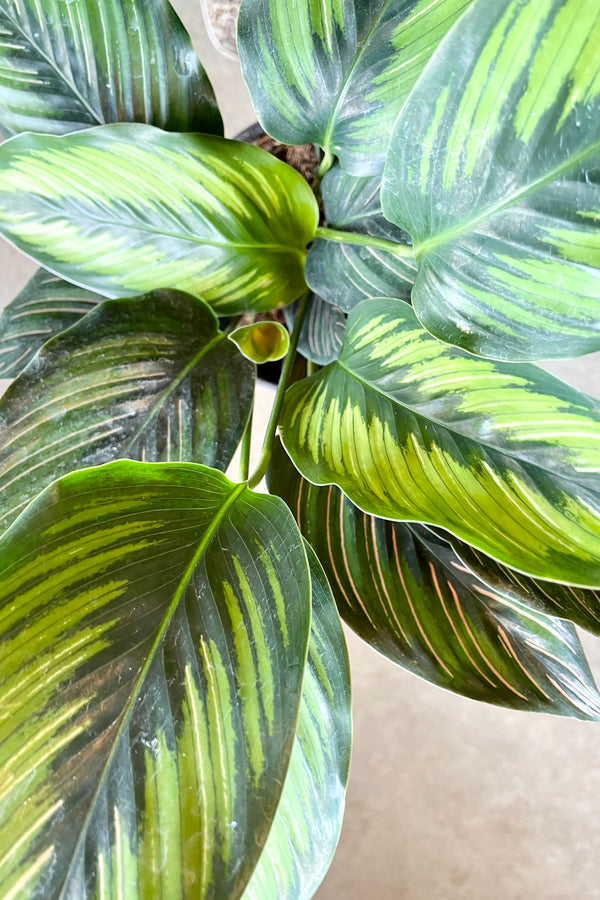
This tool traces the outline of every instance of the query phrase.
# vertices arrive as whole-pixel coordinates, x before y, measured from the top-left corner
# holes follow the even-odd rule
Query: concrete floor
[[[345,823],[338,854],[317,900],[538,900],[600,900],[600,826],[597,821],[600,796],[600,725],[502,710],[456,697],[395,667],[350,635],[354,691],[355,744]],[[193,37],[194,44],[213,80],[226,123],[227,135],[231,137],[253,121],[252,109],[236,63],[219,56],[208,44],[202,27],[198,0],[171,0]],[[36,267],[4,245],[0,247],[2,274],[2,302],[10,301]],[[600,397],[600,355],[568,364],[552,365],[553,371]],[[600,641],[587,639],[591,666],[600,676]]]

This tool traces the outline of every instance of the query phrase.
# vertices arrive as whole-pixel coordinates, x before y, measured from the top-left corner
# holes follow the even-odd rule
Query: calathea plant
[[[3,898],[309,898],[323,878],[338,838],[349,759],[349,677],[340,618],[391,659],[429,680],[471,698],[517,708],[598,720],[600,699],[572,623],[600,631],[600,405],[533,365],[534,359],[573,356],[600,349],[600,0],[242,0],[238,47],[258,119],[269,134],[286,144],[316,144],[322,159],[311,186],[289,167],[256,147],[224,139],[212,91],[181,24],[166,0],[1,0],[0,122],[9,139],[0,148],[0,233],[43,267],[2,315],[1,374],[14,379],[0,403],[0,679],[2,687],[0,758],[0,884]],[[258,467],[248,472],[255,361],[286,357]],[[224,475],[241,440],[241,474]],[[268,469],[269,495],[254,491]]]

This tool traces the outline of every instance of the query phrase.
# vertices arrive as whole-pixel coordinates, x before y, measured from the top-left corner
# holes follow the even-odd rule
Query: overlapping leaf
[[[306,246],[315,234],[319,210],[312,192],[300,174],[263,151],[249,145],[205,135],[169,134],[146,125],[116,124],[63,136],[20,135],[0,147],[0,233],[52,271],[89,289],[111,297],[129,296],[157,288],[174,287],[202,297],[224,315],[251,309],[272,309],[296,300],[305,289],[303,273]]]
[[[314,484],[338,484],[352,501],[367,512],[386,518],[430,523],[443,528],[504,563],[533,575],[588,587],[600,587],[600,404],[533,366],[502,363],[479,359],[435,340],[421,328],[411,308],[399,300],[364,301],[351,313],[339,361],[289,389],[281,423],[283,443],[303,475]]]
[[[177,460],[199,462],[225,470],[240,439],[250,411],[254,386],[254,368],[219,330],[216,315],[198,299],[173,291],[158,291],[138,298],[105,301],[73,328],[46,344],[25,371],[8,389],[0,401],[0,527],[6,527],[31,499],[54,479],[73,470],[125,457],[151,462]]]
[[[349,666],[343,633],[330,588],[314,552],[307,545],[312,587],[312,626],[296,738],[277,814],[258,865],[243,896],[243,900],[310,900],[325,875],[337,844],[341,824],[350,757],[351,731]]]
[[[0,0],[0,126],[6,135],[29,131],[48,133],[64,133],[100,124],[121,121],[145,122],[172,131],[196,131],[222,133],[222,124],[211,86],[192,48],[189,37],[168,0],[92,0]]]
[[[238,27],[238,48],[245,80],[248,85],[259,120],[267,132],[285,144],[315,143],[340,157],[341,164],[348,171],[358,175],[371,175],[382,171],[394,120],[428,60],[451,26],[469,5],[472,0],[298,0],[290,4],[277,0],[242,0]]]
[[[255,495],[213,470],[193,465],[150,465],[120,462],[71,475],[49,488],[3,537],[0,550],[0,627],[3,650],[1,672],[3,705],[0,726],[0,884],[4,897],[85,899],[99,896],[228,898],[240,895],[258,859],[277,806],[294,739],[310,624],[310,581],[304,548],[290,513],[278,498]]]
[[[15,377],[23,370],[40,347],[51,338],[75,323],[102,301],[103,297],[64,281],[41,268],[13,301],[6,306],[0,315],[0,377],[6,378]]]
[[[425,326],[438,337],[474,352],[497,358],[532,359],[573,356],[600,349],[600,235],[598,212],[600,201],[600,55],[600,4],[594,0],[583,4],[578,0],[511,0],[505,3],[476,3],[443,42],[412,93],[395,126],[382,193],[384,215],[411,234],[419,262],[412,303]]]
[[[310,287],[326,301],[348,311],[363,299],[383,296],[400,298],[409,301],[416,271],[416,262],[395,256],[376,246],[371,247],[316,239],[309,250],[306,263],[306,280]],[[408,236],[384,217],[380,208],[380,178],[356,178],[345,173],[337,166],[324,176],[321,187],[324,210],[327,223],[330,227],[399,243],[407,243]]]
[[[303,479],[280,448],[269,473],[269,488],[287,501],[304,535],[312,542],[326,571],[341,615],[360,636],[395,662],[427,680],[465,696],[508,707],[593,719],[600,719],[600,698],[573,626],[537,612],[493,590],[469,572],[449,544],[421,525],[386,521],[361,512],[335,486],[316,487]]]
[[[307,359],[319,365],[325,365],[337,358],[341,349],[346,323],[346,316],[341,310],[313,294],[300,334],[298,344],[298,351]],[[288,327],[292,330],[297,316],[298,301],[284,309],[283,313]]]

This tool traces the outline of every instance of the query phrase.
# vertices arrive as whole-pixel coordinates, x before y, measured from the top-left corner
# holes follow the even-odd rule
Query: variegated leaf
[[[0,126],[6,135],[29,131],[45,133],[64,133],[100,124],[121,121],[145,122],[172,131],[196,131],[222,133],[222,124],[210,83],[194,52],[188,35],[168,0],[146,0],[142,3],[123,0],[0,0]]]
[[[341,310],[313,294],[300,334],[297,349],[305,358],[319,365],[325,365],[337,359],[343,342],[343,336],[346,326],[346,316]],[[298,301],[284,309],[283,313],[288,327],[293,330],[299,302]]]
[[[242,0],[238,27],[238,46],[243,72],[259,120],[267,132],[285,144],[315,143],[340,157],[342,167],[356,175],[370,175],[382,172],[394,120],[430,57],[451,26],[469,5],[472,0],[296,0],[292,2],[277,0]]]
[[[240,896],[257,862],[276,810],[294,741],[310,624],[310,582],[304,547],[290,513],[278,498],[256,495],[213,470],[193,465],[147,465],[126,461],[70,475],[44,492],[4,536],[0,546],[0,628],[3,650],[0,672],[3,702],[0,724],[0,885],[3,897],[84,900],[102,896],[136,898],[160,897],[223,900]]]
[[[396,663],[427,680],[464,696],[507,707],[591,719],[600,719],[600,698],[574,627],[536,611],[492,589],[475,577],[464,565],[448,543],[422,525],[387,521],[361,512],[334,486],[316,487],[303,479],[280,448],[274,458],[269,477],[269,488],[287,501],[302,531],[312,543],[326,571],[342,617],[363,639]]]
[[[6,528],[24,506],[55,478],[74,470],[126,457],[151,462],[178,460],[198,462],[225,470],[243,433],[252,403],[255,369],[218,330],[218,321],[213,311],[198,299],[173,291],[159,291],[137,298],[105,301],[76,325],[44,346],[28,367],[0,399],[0,528]]]
[[[534,576],[590,587],[600,587],[600,404],[534,366],[485,361],[437,341],[421,328],[411,308],[401,301],[384,299],[362,302],[351,312],[339,361],[289,389],[280,427],[285,447],[304,476],[315,484],[338,484],[353,502],[369,513],[391,519],[424,522],[441,527],[502,562]]]
[[[501,3],[477,2],[442,43],[411,95],[396,124],[382,190],[383,213],[411,235],[419,264],[412,302],[423,324],[437,337],[482,355],[506,359],[542,359],[574,356],[600,349],[600,182],[600,4],[595,0],[511,0]]]
[[[5,307],[0,315],[0,377],[5,378],[15,377],[23,370],[40,347],[50,339],[78,321],[105,298],[64,281],[43,269],[39,270],[15,299]]]
[[[0,146],[0,232],[21,250],[64,278],[110,297],[129,296],[157,288],[177,288],[203,298],[223,314],[275,308],[296,300],[305,290],[303,271],[307,243],[314,237],[318,216],[317,203],[308,185],[300,175],[259,148],[207,135],[169,134],[146,125],[115,124],[62,136],[21,135]]]
[[[313,550],[307,545],[312,587],[312,626],[296,738],[279,806],[261,858],[241,900],[310,900],[325,876],[337,844],[342,821],[351,747],[350,672],[343,632],[329,585]]]
[[[377,245],[368,246],[318,239],[310,247],[306,262],[306,280],[310,287],[326,301],[348,312],[363,299],[385,296],[394,297],[409,301],[417,267],[415,261],[396,256]],[[409,236],[383,217],[380,201],[380,177],[356,178],[345,173],[337,165],[324,176],[321,187],[325,218],[329,227],[398,243],[407,243]]]

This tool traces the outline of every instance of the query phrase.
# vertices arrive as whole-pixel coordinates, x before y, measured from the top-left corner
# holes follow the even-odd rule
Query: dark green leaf
[[[504,563],[532,575],[594,588],[600,584],[600,404],[536,367],[483,360],[439,342],[421,328],[411,308],[401,301],[384,299],[361,302],[350,315],[339,361],[289,388],[280,427],[283,443],[303,475],[315,484],[338,484],[353,502],[369,513],[391,519],[426,522],[443,528]]]
[[[292,517],[279,498],[256,495],[213,470],[193,465],[149,465],[120,462],[71,475],[50,487],[3,537],[0,547],[1,668],[2,698],[0,758],[2,809],[0,824],[0,884],[3,897],[81,900],[98,897],[227,899],[240,896],[257,862],[276,811],[294,740],[310,624],[310,581],[304,548]]]
[[[342,345],[344,332],[346,325],[346,316],[341,310],[317,296],[313,295],[300,335],[298,345],[299,352],[306,358],[319,365],[325,365],[337,358]],[[288,327],[293,329],[299,304],[298,301],[284,309],[283,313]]]
[[[296,740],[276,817],[257,868],[243,896],[243,900],[310,900],[327,871],[337,844],[342,820],[351,746],[350,673],[343,631],[329,585],[313,550],[307,546],[312,582],[312,624]]]
[[[0,147],[0,233],[47,268],[87,288],[112,297],[129,296],[157,288],[177,288],[202,297],[224,315],[252,309],[272,309],[296,300],[305,290],[303,271],[307,243],[314,237],[318,216],[317,203],[308,185],[300,175],[265,152],[250,145],[206,135],[169,134],[146,125],[113,124],[61,137],[21,134]]]
[[[243,73],[259,120],[267,132],[285,144],[316,143],[329,152],[337,154],[346,170],[358,175],[368,175],[382,172],[393,122],[428,60],[452,24],[469,5],[472,0],[295,0],[289,3],[278,0],[244,0],[240,10],[238,44]]]
[[[417,267],[414,261],[400,258],[379,248],[316,239],[309,250],[306,263],[306,280],[310,287],[326,301],[348,311],[363,299],[385,296],[409,301]],[[409,236],[385,219],[381,211],[379,178],[354,178],[337,166],[325,175],[322,182],[322,197],[327,224],[333,228],[406,244]]]
[[[0,314],[0,377],[7,378],[15,377],[23,370],[40,347],[50,339],[78,321],[104,298],[61,279],[41,268],[19,294]]]
[[[532,610],[492,590],[469,572],[448,544],[421,525],[386,521],[360,512],[336,487],[316,487],[302,479],[282,450],[277,451],[269,478],[270,489],[284,498],[292,510],[303,533],[312,542],[327,573],[341,615],[360,636],[399,665],[432,682],[460,694],[502,706],[593,719],[600,719],[600,698],[573,626]]]
[[[145,122],[172,131],[199,131],[222,134],[222,124],[211,86],[192,48],[189,37],[168,0],[92,0],[0,0],[0,126],[8,135],[20,132],[64,133],[100,124],[121,121]]]
[[[250,411],[254,386],[254,368],[218,330],[218,319],[206,305],[194,298],[174,291],[158,291],[138,298],[105,301],[75,326],[43,347],[25,372],[8,389],[0,401],[0,491],[2,495],[0,526],[7,527],[18,512],[50,482],[69,471],[125,457],[151,462],[177,460],[198,462],[226,469],[243,432]]]
[[[382,192],[384,214],[412,236],[419,264],[412,302],[424,326],[441,339],[483,355],[505,359],[543,359],[583,354],[600,348],[600,238],[598,210],[600,206],[600,4],[578,0],[477,2],[441,45],[404,108],[395,127]]]

